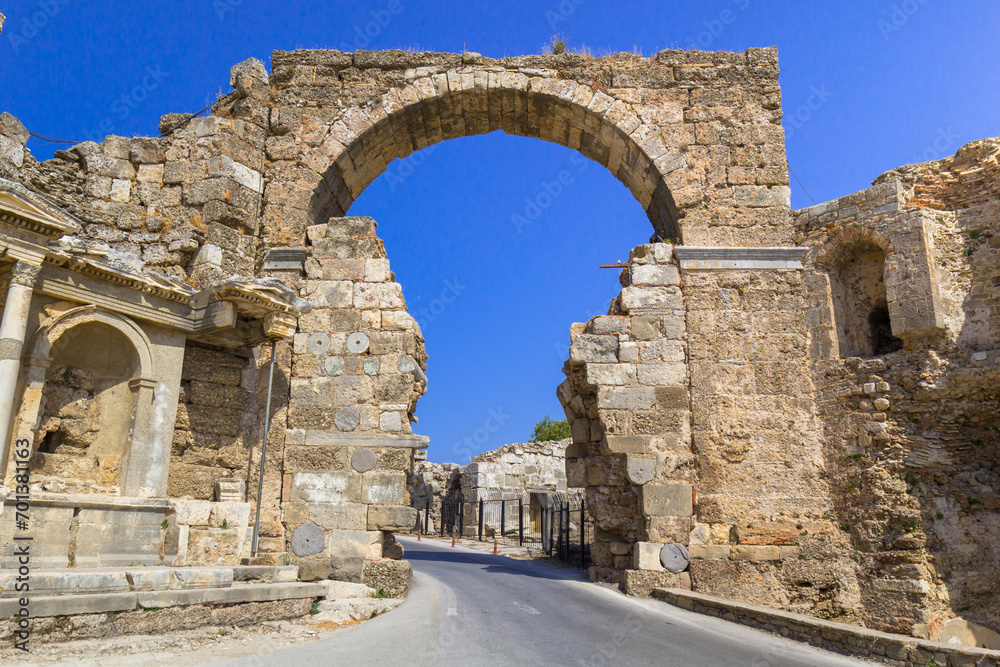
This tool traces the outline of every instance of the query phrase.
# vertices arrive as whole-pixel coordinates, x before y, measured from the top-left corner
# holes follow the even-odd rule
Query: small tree
[[[547,415],[535,425],[532,438],[532,442],[542,442],[560,440],[571,437],[571,429],[567,420],[554,421]]]

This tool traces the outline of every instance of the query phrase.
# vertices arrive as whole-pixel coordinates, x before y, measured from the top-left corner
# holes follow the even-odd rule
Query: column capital
[[[33,288],[41,268],[40,264],[36,264],[20,259],[14,263],[10,276],[10,284]]]
[[[130,389],[155,389],[157,385],[157,381],[152,379],[139,377],[129,380],[129,385]]]

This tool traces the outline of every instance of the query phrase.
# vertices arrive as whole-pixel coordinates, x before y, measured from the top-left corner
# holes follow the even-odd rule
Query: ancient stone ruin
[[[560,441],[519,443],[509,444],[475,456],[469,464],[417,462],[410,483],[410,504],[417,512],[417,529],[430,533],[442,531],[442,516],[449,513],[447,524],[454,528],[454,514],[460,505],[464,505],[464,515],[470,518],[465,527],[465,533],[471,535],[477,528],[474,523],[480,500],[522,500],[530,516],[536,516],[541,507],[547,507],[551,497],[564,496],[569,492],[566,478],[565,451],[571,440]]]
[[[776,48],[756,48],[743,53],[663,51],[654,56],[565,54],[491,59],[472,53],[275,51],[271,73],[254,59],[233,67],[230,92],[206,116],[164,115],[158,137],[85,142],[38,163],[24,147],[29,134],[13,116],[0,115],[0,235],[4,304],[0,335],[0,419],[5,486],[17,490],[18,443],[28,442],[36,549],[51,567],[144,564],[291,563],[303,579],[360,579],[398,552],[391,535],[415,526],[407,477],[425,440],[411,429],[416,402],[427,388],[424,344],[370,218],[345,217],[355,199],[394,160],[446,139],[501,130],[574,148],[621,179],[649,216],[653,238],[633,250],[609,314],[572,326],[570,355],[558,394],[572,423],[573,441],[565,452],[568,485],[583,487],[596,524],[592,577],[620,581],[630,591],[676,586],[916,636],[946,639],[956,623],[1000,630],[998,432],[999,139],[972,142],[947,159],[889,171],[863,192],[799,211],[791,211]],[[10,567],[13,496],[0,517],[0,566]]]

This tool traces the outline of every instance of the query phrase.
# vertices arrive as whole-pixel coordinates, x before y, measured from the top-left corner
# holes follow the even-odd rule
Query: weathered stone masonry
[[[467,464],[417,462],[410,484],[410,505],[417,510],[417,530],[426,525],[429,532],[442,529],[442,501],[448,504],[446,527],[454,518],[458,503],[465,503],[466,534],[476,534],[480,500],[522,500],[527,513],[526,520],[537,526],[541,522],[540,511],[558,497],[565,498],[569,492],[578,492],[583,489],[569,489],[567,484],[565,451],[571,440],[513,443],[479,454]],[[499,530],[499,518],[491,505],[490,512],[484,511],[484,531]],[[428,512],[430,522],[423,521]]]
[[[560,143],[596,160],[623,182],[651,218],[654,240],[633,250],[609,314],[575,326],[561,399],[574,426],[566,478],[585,487],[597,527],[594,576],[618,578],[634,593],[668,584],[934,638],[955,613],[996,629],[996,405],[997,276],[997,140],[974,142],[947,160],[895,170],[861,193],[797,212],[790,210],[776,50],[753,48],[742,54],[664,51],[648,59],[629,53],[600,58],[570,54],[489,59],[472,53],[276,51],[271,74],[253,59],[232,68],[232,91],[205,118],[165,115],[159,137],[86,142],[39,164],[24,148],[29,134],[15,118],[0,114],[0,201],[5,295],[0,390],[12,395],[11,432],[33,442],[37,491],[50,507],[36,518],[61,566],[72,562],[233,562],[248,555],[249,504],[230,500],[244,477],[254,498],[272,342],[276,366],[261,519],[262,559],[294,559],[304,577],[364,578],[366,559],[399,554],[387,533],[414,525],[405,479],[424,440],[411,432],[416,400],[426,388],[426,355],[370,218],[343,218],[356,198],[393,160],[445,139],[498,130]],[[691,561],[685,572],[666,572],[659,555],[667,543],[686,545]],[[80,346],[123,347],[129,351],[110,366],[79,359]],[[132,519],[100,532],[89,528],[123,515]]]

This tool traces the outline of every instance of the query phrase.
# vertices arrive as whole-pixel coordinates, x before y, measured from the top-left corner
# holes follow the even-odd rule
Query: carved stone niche
[[[220,479],[215,482],[215,498],[216,502],[243,502],[245,490],[245,479]]]

